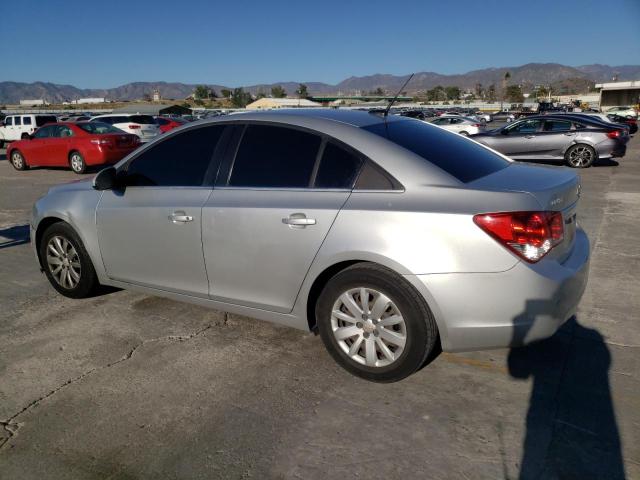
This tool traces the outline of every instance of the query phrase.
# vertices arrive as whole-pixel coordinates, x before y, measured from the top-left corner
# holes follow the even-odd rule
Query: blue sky
[[[514,0],[368,1],[266,1],[114,0],[104,1],[4,0],[0,2],[0,81],[46,81],[71,84],[83,88],[109,88],[133,81],[171,81],[220,84],[232,86],[283,81],[321,81],[334,84],[347,77],[379,73],[404,74],[419,70],[450,74],[488,67],[514,66],[532,62],[554,62],[572,65],[602,63],[611,65],[640,64],[640,0],[619,0],[612,2],[577,0],[539,0],[528,2]]]

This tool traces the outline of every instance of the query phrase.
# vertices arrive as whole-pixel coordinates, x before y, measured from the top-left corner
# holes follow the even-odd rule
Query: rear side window
[[[202,185],[216,145],[225,126],[210,126],[184,131],[154,145],[135,158],[129,165],[127,169],[127,185],[138,186],[181,186],[190,187]]]
[[[42,115],[40,116],[35,116],[36,124],[38,127],[48,123],[56,123],[58,119],[54,116],[50,116]]]
[[[229,181],[230,186],[266,188],[304,188],[309,187],[321,140],[319,136],[298,130],[282,127],[259,125],[248,125],[242,138],[232,169]]]
[[[23,119],[23,125],[30,125],[32,124],[32,120],[31,117],[22,117]]]
[[[14,121],[15,121],[14,125],[18,126],[22,125],[21,118],[22,117],[14,117]]]
[[[479,145],[462,137],[445,133],[420,121],[405,120],[374,124],[363,128],[397,144],[418,155],[462,182],[467,183],[495,172],[507,167],[510,163],[502,157]]]
[[[543,131],[548,132],[562,132],[571,130],[571,122],[567,121],[555,120],[545,120]]]
[[[325,146],[320,164],[316,176],[314,186],[317,188],[337,189],[352,188],[354,182],[359,172],[362,161],[361,157],[329,141]]]

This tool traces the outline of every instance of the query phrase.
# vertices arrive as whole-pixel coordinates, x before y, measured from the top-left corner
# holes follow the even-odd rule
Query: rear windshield
[[[87,132],[93,134],[101,134],[120,133],[124,133],[123,131],[109,124],[97,121],[89,123],[77,123],[78,127]]]
[[[462,182],[467,183],[495,172],[507,167],[510,163],[498,155],[477,144],[457,135],[445,132],[419,121],[404,120],[376,124],[364,127],[364,129],[387,139],[420,156]]]
[[[45,124],[50,123],[56,123],[58,119],[54,116],[36,116],[36,125],[39,127]]]
[[[148,115],[132,115],[125,121],[129,121],[133,123],[144,124],[155,124],[155,121],[153,117]]]

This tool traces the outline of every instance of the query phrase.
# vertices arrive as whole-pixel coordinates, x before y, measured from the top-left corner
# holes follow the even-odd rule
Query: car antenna
[[[412,73],[402,86],[389,104],[386,109],[383,116],[386,118],[387,117],[392,106],[396,101],[398,97],[415,74],[413,73]]]

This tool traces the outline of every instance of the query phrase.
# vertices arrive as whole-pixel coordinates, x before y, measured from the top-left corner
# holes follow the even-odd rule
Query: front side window
[[[299,130],[275,126],[259,125],[247,125],[234,162],[229,180],[229,186],[265,188],[305,188],[309,187],[310,182],[321,140],[319,136]]]
[[[181,186],[188,187],[201,186],[212,158],[215,147],[221,136],[224,126],[208,126],[182,132],[152,146],[133,159],[127,169],[126,183],[130,186]]]
[[[22,117],[23,123],[23,125],[30,125],[32,124],[32,120],[31,117]]]
[[[38,129],[34,134],[34,138],[47,138],[56,136],[54,130],[57,128],[54,126],[46,126]]]
[[[542,121],[540,120],[525,120],[506,128],[509,134],[514,134],[519,133],[521,134],[534,133],[538,131],[541,125]]]
[[[343,148],[331,142],[327,142],[324,149],[314,184],[314,188],[341,189],[351,189],[359,171],[362,161],[362,157]]]
[[[13,124],[13,117],[7,117],[5,120],[5,125],[10,126],[14,125]]]
[[[59,137],[64,137],[64,138],[73,136],[73,134],[72,129],[65,125],[61,125],[63,126],[58,126],[57,129],[56,136]]]

